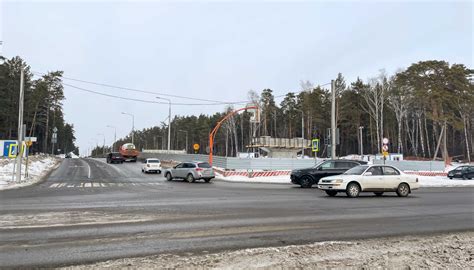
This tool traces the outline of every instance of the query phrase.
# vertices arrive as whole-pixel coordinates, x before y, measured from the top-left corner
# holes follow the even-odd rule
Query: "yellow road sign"
[[[193,145],[193,149],[196,151],[198,151],[200,149],[200,145],[196,143]]]

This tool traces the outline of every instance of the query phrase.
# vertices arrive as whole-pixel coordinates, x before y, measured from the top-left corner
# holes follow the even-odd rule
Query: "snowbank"
[[[450,179],[444,176],[418,176],[419,181],[421,187],[460,187],[465,186],[474,187],[474,180]],[[266,183],[287,184],[291,184],[290,176],[286,175],[266,177],[257,177],[251,178],[243,176],[227,176],[225,177],[218,173],[217,174],[217,179],[225,181],[233,182],[256,183]]]
[[[0,190],[5,189],[9,189],[18,187],[27,186],[35,183],[41,180],[45,175],[59,164],[60,160],[55,157],[44,155],[38,155],[29,157],[28,174],[28,178],[25,179],[25,159],[22,165],[22,180],[17,182],[18,181],[12,181],[12,176],[14,165],[16,161],[15,159],[10,159],[4,158],[0,159]]]

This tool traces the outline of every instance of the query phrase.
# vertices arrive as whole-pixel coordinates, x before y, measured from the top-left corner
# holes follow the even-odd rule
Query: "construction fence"
[[[260,170],[264,171],[269,170],[279,170],[281,171],[312,167],[324,160],[322,159],[306,159],[284,158],[245,158],[229,157],[213,156],[213,166],[227,170]],[[386,161],[385,164],[394,166],[403,171],[444,171],[445,165],[443,161]],[[162,160],[170,160],[179,162],[192,161],[209,161],[209,155],[191,154],[177,154],[155,153],[141,153],[140,158],[158,158]],[[374,164],[383,164],[383,160],[373,160]]]

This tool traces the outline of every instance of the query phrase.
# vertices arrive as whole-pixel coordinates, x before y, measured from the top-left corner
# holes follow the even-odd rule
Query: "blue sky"
[[[29,63],[34,71],[42,72],[63,70],[68,77],[183,96],[226,101],[245,100],[249,90],[273,89],[276,95],[300,90],[300,81],[308,80],[316,84],[326,84],[341,71],[349,83],[359,76],[363,79],[375,76],[381,68],[390,74],[415,62],[436,59],[473,66],[473,5],[471,1],[371,2],[360,1],[326,2],[253,2],[249,1],[201,2],[179,2],[147,1],[143,2],[83,1],[73,2],[1,1],[0,35],[3,45],[0,52],[7,57],[19,55]],[[130,119],[119,112],[124,111],[135,114],[135,126],[139,129],[155,125],[167,118],[167,105],[138,103],[97,96],[66,87],[64,109],[67,121],[75,125],[79,146],[84,150],[90,145],[102,140],[98,133],[106,134],[107,143],[112,143],[113,131],[105,125],[116,125],[119,138],[130,131]],[[187,115],[204,113],[209,114],[223,110],[224,106],[173,106],[173,114]],[[120,90],[69,82],[74,85],[106,93],[155,101],[154,95],[136,94]],[[173,98],[173,102],[194,102],[190,100]]]

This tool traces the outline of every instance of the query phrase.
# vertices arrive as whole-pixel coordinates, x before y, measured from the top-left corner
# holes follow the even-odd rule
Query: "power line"
[[[119,89],[134,92],[157,95],[165,96],[184,99],[193,100],[203,101],[215,103],[220,103],[216,105],[225,104],[231,104],[244,103],[242,102],[230,102],[214,100],[198,98],[189,97],[176,95],[150,91],[119,86],[108,84],[89,81],[61,76],[62,79],[64,79],[78,82],[96,85],[104,87]],[[34,71],[31,73],[38,75],[46,75],[46,73],[38,72]]]
[[[222,105],[241,104],[245,104],[249,102],[248,100],[240,101],[236,101],[230,102],[205,99],[188,97],[163,93],[144,90],[125,87],[102,83],[95,82],[67,77],[61,76],[61,78],[68,80],[84,83],[96,85],[105,87],[112,88],[141,93],[157,95],[172,97],[185,99],[202,101],[211,102],[211,103],[202,104],[188,103],[175,103],[175,105]],[[32,71],[33,74],[40,75],[46,75],[46,73],[40,72]],[[286,96],[288,93],[287,94],[275,95],[274,98],[278,98]],[[331,82],[317,86],[323,87],[331,84]],[[307,90],[303,90],[294,92],[296,94],[306,91]],[[92,94],[95,91],[90,90]],[[158,102],[154,102],[154,103],[162,104]],[[70,86],[74,88],[75,86],[67,85]],[[68,84],[63,83],[64,85]]]
[[[141,102],[144,103],[163,104],[168,105],[169,103],[167,102],[163,102],[153,101],[141,99],[131,98],[114,95],[104,93],[72,85],[63,82],[62,84],[69,87],[82,91],[91,93],[93,94],[105,96],[113,98],[131,101]],[[173,103],[173,102],[170,104],[174,105],[193,106],[199,106],[218,105],[225,105],[228,103]]]

